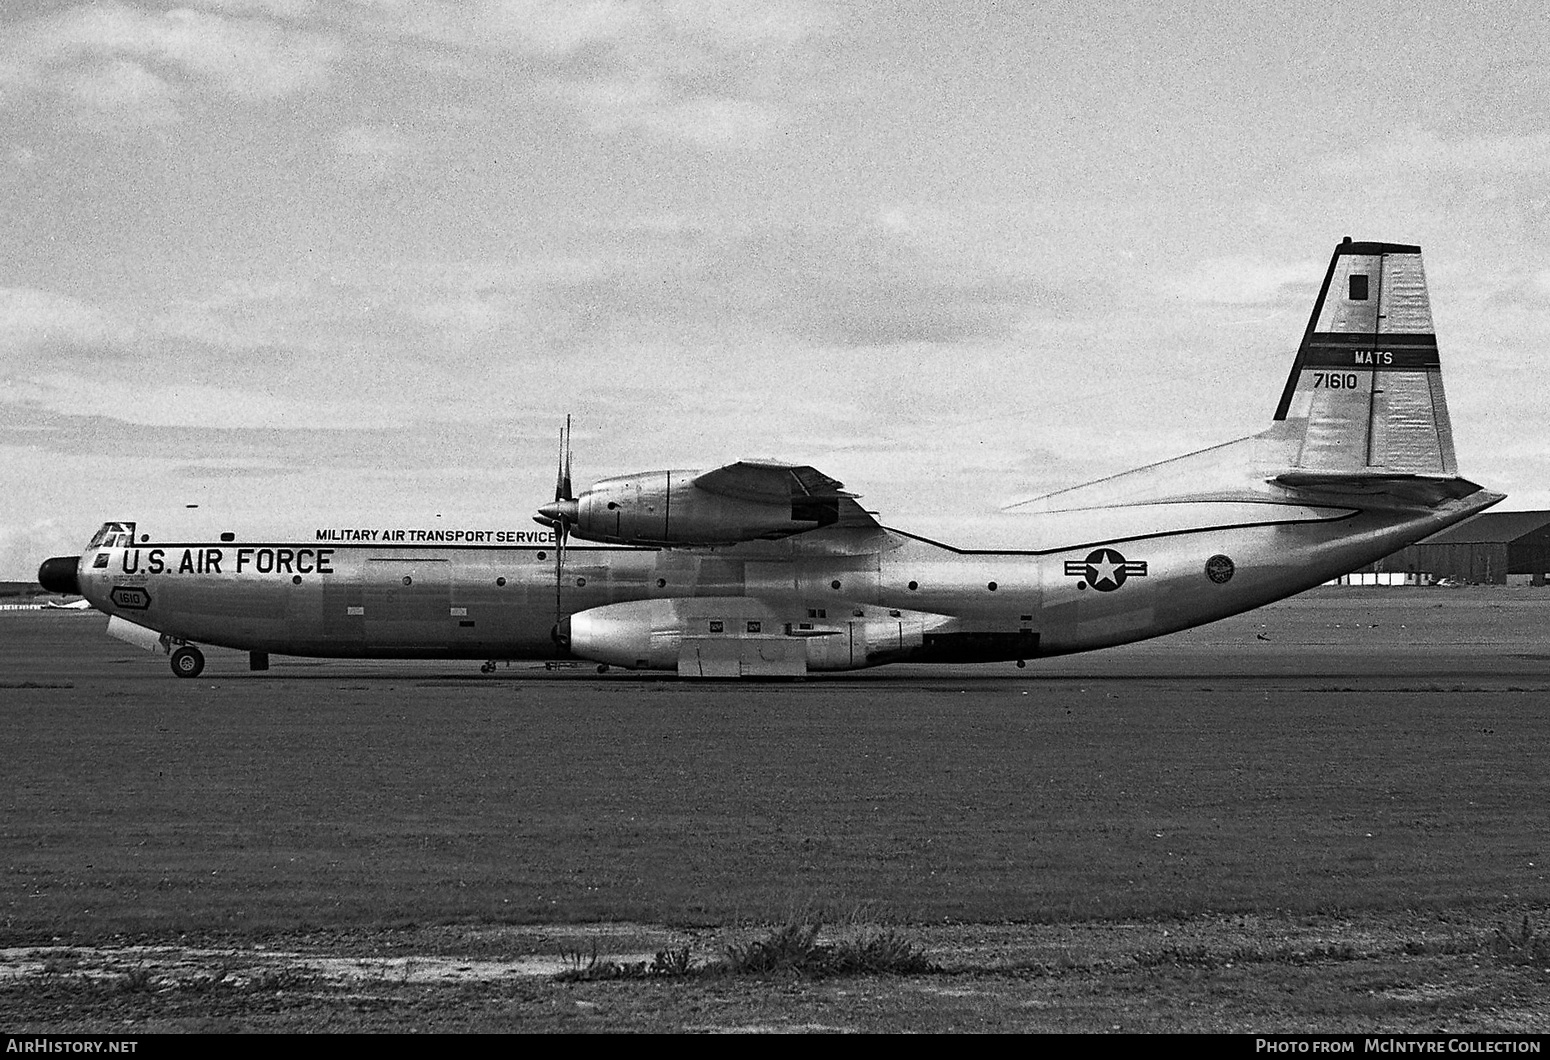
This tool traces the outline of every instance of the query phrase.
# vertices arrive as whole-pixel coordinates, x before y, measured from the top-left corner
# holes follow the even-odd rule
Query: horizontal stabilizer
[[[1446,501],[1472,496],[1482,490],[1481,486],[1464,478],[1419,475],[1348,472],[1331,472],[1296,470],[1281,474],[1272,481],[1284,487],[1306,493],[1368,498],[1389,497],[1407,505],[1419,504],[1433,507]]]

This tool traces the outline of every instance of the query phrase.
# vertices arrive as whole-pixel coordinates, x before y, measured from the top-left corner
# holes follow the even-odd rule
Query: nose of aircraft
[[[63,594],[80,594],[78,575],[79,556],[49,558],[41,564],[38,573],[38,582],[46,591]]]

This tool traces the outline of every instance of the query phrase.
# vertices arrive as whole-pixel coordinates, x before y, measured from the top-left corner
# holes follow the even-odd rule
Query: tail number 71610
[[[1343,373],[1313,372],[1313,388],[1342,389],[1356,389],[1358,385],[1358,377],[1356,373]]]

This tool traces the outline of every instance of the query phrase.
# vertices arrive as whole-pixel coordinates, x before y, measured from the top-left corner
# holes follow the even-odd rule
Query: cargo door
[[[413,649],[428,651],[447,650],[454,641],[458,618],[452,615],[450,565],[447,559],[436,557],[380,557],[368,557],[364,566],[361,596],[364,640],[368,653],[377,648]]]

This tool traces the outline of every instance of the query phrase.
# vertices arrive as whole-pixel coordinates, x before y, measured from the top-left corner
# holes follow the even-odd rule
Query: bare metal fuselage
[[[1322,583],[1483,508],[1498,496],[1483,492],[1427,510],[1279,502],[1159,504],[1083,512],[1028,513],[1007,522],[1025,547],[959,548],[902,532],[815,534],[718,548],[668,549],[572,545],[557,569],[553,544],[430,546],[396,542],[158,541],[141,534],[132,544],[87,552],[80,561],[81,591],[96,607],[172,639],[299,656],[503,659],[553,659],[558,621],[595,609],[639,602],[641,620],[683,629],[719,621],[718,633],[744,637],[750,629],[804,640],[808,670],[846,669],[897,661],[992,661],[1083,651],[1155,636],[1237,613]],[[738,608],[757,599],[757,620]],[[1105,570],[1087,567],[1096,552]]]

